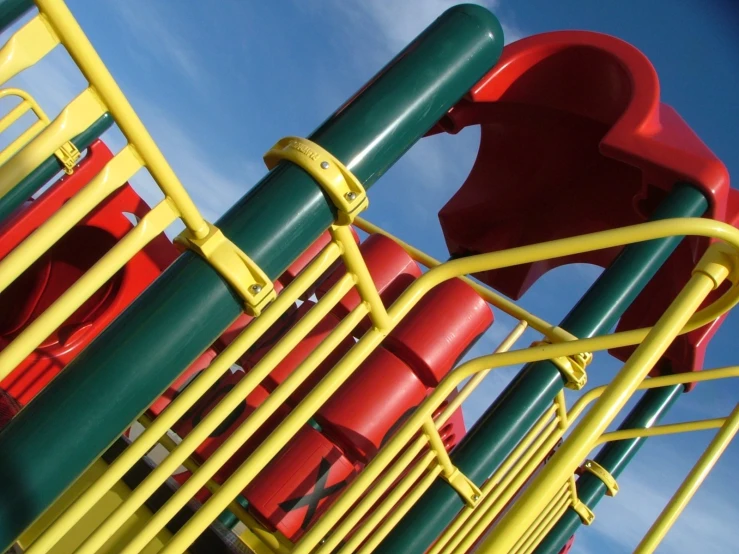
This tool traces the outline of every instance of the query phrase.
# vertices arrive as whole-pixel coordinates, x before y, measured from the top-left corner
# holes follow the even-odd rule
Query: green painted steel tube
[[[632,410],[620,426],[619,430],[649,428],[657,424],[684,391],[684,385],[672,386],[648,390]],[[594,460],[610,473],[614,478],[618,478],[647,439],[643,437],[607,443],[596,456]],[[582,524],[580,517],[570,507],[534,552],[538,554],[558,554],[569,539]],[[608,491],[602,481],[592,474],[585,473],[577,479],[578,498],[592,510]]]
[[[21,412],[0,434],[0,475],[4,476],[0,493],[0,547],[7,545],[43,511],[168,385],[240,315],[242,302],[209,265],[193,253],[185,253]],[[351,100],[310,136],[349,167],[368,188],[424,134],[496,63],[503,46],[502,30],[495,16],[480,6],[464,5],[449,9]],[[217,226],[274,279],[335,220],[335,209],[324,192],[301,168],[284,162],[269,173],[222,217]]]
[[[8,28],[34,6],[32,0],[0,0],[0,32],[1,32]]]
[[[62,169],[61,163],[56,157],[52,155],[42,163],[5,195],[0,200],[0,224],[28,199],[39,190]],[[88,148],[92,142],[98,138],[114,124],[113,117],[106,113],[97,120],[86,130],[71,140],[77,149],[81,152]]]
[[[547,361],[526,365],[486,411],[452,453],[452,459],[456,466],[480,487],[512,451],[520,440],[551,405],[565,383],[557,367]],[[580,338],[596,336],[608,332],[680,242],[683,237],[671,237],[626,246],[561,323],[562,327]],[[421,554],[427,550],[441,532],[452,520],[463,506],[463,502],[455,491],[443,481],[437,480],[382,543],[376,552],[389,553]],[[652,219],[699,216],[709,207],[705,196],[697,189],[688,185],[678,184],[653,214]]]

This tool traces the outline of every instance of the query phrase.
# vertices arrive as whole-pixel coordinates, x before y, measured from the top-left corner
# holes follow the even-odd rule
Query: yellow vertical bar
[[[166,229],[176,218],[171,205],[164,200],[143,217],[139,223],[131,230],[82,276],[0,352],[0,376],[4,376],[19,364],[40,344],[137,253],[147,244]]]
[[[30,126],[0,153],[0,165],[2,165],[16,153],[33,138],[39,134],[47,125],[47,123],[38,119]]]
[[[737,405],[718,432],[705,451],[665,508],[634,551],[635,554],[651,554],[656,549],[692,498],[700,486],[739,430],[739,405]]]
[[[569,499],[565,495],[557,502],[546,516],[527,538],[518,551],[519,554],[526,554],[532,552],[556,523],[570,505]]]
[[[35,0],[40,11],[46,15],[55,32],[85,77],[104,101],[123,134],[136,148],[152,176],[177,207],[186,226],[198,238],[204,238],[208,233],[208,226],[146,129],[63,1],[59,0]]]
[[[22,27],[12,36],[0,50],[0,84],[5,83],[20,72],[34,65],[59,44],[59,39],[47,24],[44,16],[38,15]]]
[[[712,290],[728,276],[728,269],[723,263],[712,259],[716,254],[715,248],[711,247],[687,284],[632,355],[601,397],[593,406],[555,455],[485,540],[484,547],[496,552],[506,552],[513,546],[517,529],[527,526],[543,507],[547,499],[556,491],[556,487],[573,473],[580,461],[584,459],[610,423],[618,414],[641,382],[664,353],[672,341]]]
[[[2,133],[6,130],[21,117],[31,109],[31,104],[24,99],[24,100],[7,113],[0,121],[0,133]],[[0,98],[8,96],[8,94],[0,94]]]
[[[567,503],[567,490],[564,486],[549,502],[546,506],[536,517],[531,526],[521,532],[517,541],[511,550],[510,554],[518,553],[523,547],[530,537],[536,533],[544,523],[548,516],[556,509],[557,505],[561,502]],[[459,549],[453,554],[463,554]]]

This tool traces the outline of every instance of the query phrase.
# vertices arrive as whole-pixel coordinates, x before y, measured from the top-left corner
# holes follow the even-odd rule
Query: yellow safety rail
[[[194,242],[211,238],[218,232],[205,221],[62,0],[37,0],[38,14],[16,32],[0,50],[0,85],[39,62],[59,44],[65,48],[89,83],[89,87],[73,99],[52,122],[31,97],[24,92],[13,89],[0,90],[0,96],[17,95],[24,100],[0,121],[0,133],[30,109],[39,119],[0,154],[0,198],[19,183],[51,155],[57,155],[70,172],[79,154],[69,150],[71,139],[85,130],[106,112],[111,114],[129,143],[86,186],[4,258],[0,262],[0,292],[4,290],[62,237],[70,229],[84,218],[103,200],[122,186],[142,168],[147,168],[165,196],[137,225],[52,305],[0,352],[0,379],[4,378],[137,253],[179,217],[185,223],[188,238]],[[265,287],[260,299],[269,295],[271,287]]]
[[[739,426],[736,410],[731,417],[628,432],[605,433],[606,428],[637,389],[737,376],[737,368],[644,380],[674,337],[715,320],[739,302],[739,229],[707,219],[664,220],[440,263],[401,242],[410,254],[429,269],[389,307],[384,306],[347,224],[352,223],[369,232],[383,232],[355,215],[364,205],[361,186],[339,167],[336,202],[346,204],[345,217],[331,228],[332,241],[260,315],[271,285],[219,231],[204,220],[62,1],[36,0],[40,13],[16,33],[0,51],[0,84],[39,61],[59,44],[65,47],[91,85],[32,137],[1,165],[0,196],[13,188],[39,164],[108,111],[129,142],[85,188],[0,262],[0,292],[6,288],[80,219],[145,166],[166,196],[101,260],[0,353],[0,378],[4,377],[137,252],[179,217],[187,226],[183,240],[224,273],[229,257],[241,259],[250,271],[229,273],[228,277],[247,299],[258,288],[252,307],[257,318],[154,420],[143,418],[144,431],[86,488],[75,489],[76,499],[29,545],[28,554],[49,553],[121,480],[125,474],[159,442],[170,454],[86,538],[75,552],[92,553],[104,547],[137,514],[146,501],[183,463],[193,474],[151,518],[135,530],[121,553],[145,551],[177,512],[205,486],[213,495],[160,550],[167,553],[182,553],[226,509],[231,510],[246,528],[241,538],[255,551],[306,554],[313,552],[371,552],[438,477],[447,480],[466,504],[431,550],[434,554],[463,552],[477,544],[486,552],[532,552],[566,509],[573,506],[587,524],[593,513],[577,499],[575,473],[592,450],[603,441],[721,426],[721,432],[640,548],[646,553],[659,541]],[[234,500],[428,292],[443,282],[456,277],[465,280],[490,304],[519,322],[494,353],[464,363],[449,373],[314,526],[295,544],[261,526]],[[687,286],[654,327],[581,340],[467,277],[480,272],[665,237],[690,235],[717,239],[697,267]],[[568,411],[562,393],[490,479],[479,489],[454,466],[440,439],[439,430],[487,374],[496,368],[544,360],[554,360],[578,387],[583,383],[589,354],[629,345],[640,345],[610,385],[588,392]],[[286,311],[341,257],[348,271],[178,445],[168,434],[173,426]],[[196,449],[353,287],[363,300],[206,461],[199,465],[191,458]],[[366,316],[373,326],[224,484],[216,484],[212,477],[280,407]],[[702,301],[727,278],[734,284],[720,299],[699,311]],[[542,334],[542,340],[526,348],[512,349],[528,326]],[[271,155],[292,155],[293,138],[270,150]],[[451,393],[467,380],[459,395],[434,418]]]

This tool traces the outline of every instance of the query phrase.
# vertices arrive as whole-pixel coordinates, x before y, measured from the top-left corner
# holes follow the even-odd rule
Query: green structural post
[[[480,486],[506,458],[522,438],[551,405],[565,383],[557,367],[547,361],[526,365],[486,411],[452,453],[452,460],[459,469]],[[681,241],[681,236],[628,245],[601,275],[561,323],[562,327],[578,337],[585,338],[606,333],[615,325],[622,314]],[[380,545],[376,552],[414,554],[423,554],[464,505],[458,494],[443,481],[437,480]],[[678,184],[654,213],[652,219],[701,216],[709,206],[705,197],[698,189],[688,185]]]
[[[4,196],[0,200],[0,224],[28,199],[40,189],[61,170],[61,162],[53,155],[43,162]],[[112,117],[106,113],[95,122],[86,130],[71,141],[77,149],[81,152],[88,148],[92,142],[101,136],[113,123]]]
[[[0,33],[12,25],[15,21],[21,17],[34,6],[32,0],[0,0]]]
[[[242,301],[204,260],[189,252],[180,256],[152,285],[21,412],[0,434],[0,551],[20,534],[157,396],[231,324],[241,312]],[[465,5],[448,9],[350,101],[320,126],[309,138],[336,155],[368,188],[437,122],[497,62],[503,47],[502,29],[496,18],[481,6]],[[273,280],[335,221],[335,208],[320,187],[300,167],[284,162],[269,173],[216,223]]]
[[[649,428],[657,424],[683,392],[683,384],[648,390],[632,410],[619,428],[620,430]],[[593,459],[617,479],[647,439],[645,437],[607,443]],[[582,524],[581,519],[572,509],[568,509],[554,527],[535,550],[535,554],[558,554],[568,540]],[[606,485],[592,473],[584,473],[577,479],[577,488],[578,498],[592,510],[606,493]]]

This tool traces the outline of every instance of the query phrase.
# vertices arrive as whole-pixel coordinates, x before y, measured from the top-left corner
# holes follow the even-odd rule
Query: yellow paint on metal
[[[730,266],[724,265],[723,256],[710,246],[688,283],[669,307],[617,375],[604,393],[573,431],[542,471],[524,492],[516,503],[503,517],[483,543],[490,551],[507,552],[515,542],[515,537],[521,529],[527,527],[549,498],[555,493],[557,485],[567,479],[586,456],[598,439],[635,391],[639,382],[645,378],[676,336],[712,290],[729,274]]]
[[[592,361],[593,357],[592,353],[586,352],[573,355],[554,358],[549,361],[557,367],[566,380],[565,387],[575,390],[581,390],[587,383],[587,377],[586,368]],[[536,346],[540,344],[551,344],[551,340],[545,339],[546,340],[533,342],[532,346]]]
[[[0,198],[6,194],[39,165],[56,152],[60,147],[85,130],[107,111],[104,105],[92,88],[88,88],[70,102],[54,120],[49,124],[29,143],[5,163],[0,174]]]
[[[235,290],[245,302],[245,312],[255,317],[259,316],[269,303],[275,299],[277,295],[273,284],[261,268],[239,248],[224,236],[222,232],[212,224],[208,224],[208,234],[202,238],[197,238],[189,229],[185,229],[176,239],[177,243],[195,252],[207,261]]]
[[[348,225],[352,223],[357,215],[368,207],[368,198],[362,185],[356,177],[336,158],[321,146],[307,139],[296,137],[286,137],[277,142],[264,156],[264,161],[267,167],[271,170],[284,160],[289,161],[305,170],[321,187],[329,196],[338,212],[337,225]]]
[[[657,547],[678,518],[706,477],[739,430],[739,404],[738,404],[697,462],[677,491],[635,550],[634,554],[651,554]]]
[[[60,40],[82,73],[102,100],[130,144],[134,145],[142,160],[156,182],[178,209],[180,217],[196,238],[204,238],[210,232],[207,224],[133,109],[65,4],[62,0],[35,0],[37,7]]]
[[[13,34],[0,51],[0,84],[3,84],[22,71],[34,65],[50,52],[60,42],[44,15],[39,14]]]
[[[15,88],[0,89],[0,99],[12,96],[16,96],[20,98],[21,102],[9,111],[0,121],[0,134],[6,130],[23,116],[30,111],[36,116],[36,121],[0,152],[0,166],[1,166],[47,126],[50,121],[48,117],[32,96],[25,91]]]
[[[613,497],[618,493],[619,487],[615,478],[602,466],[594,460],[588,459],[583,465],[583,470],[592,474],[602,481],[607,490],[606,494]]]
[[[70,141],[68,141],[55,151],[54,155],[60,162],[66,174],[71,175],[77,162],[80,158],[81,154],[74,144]]]

